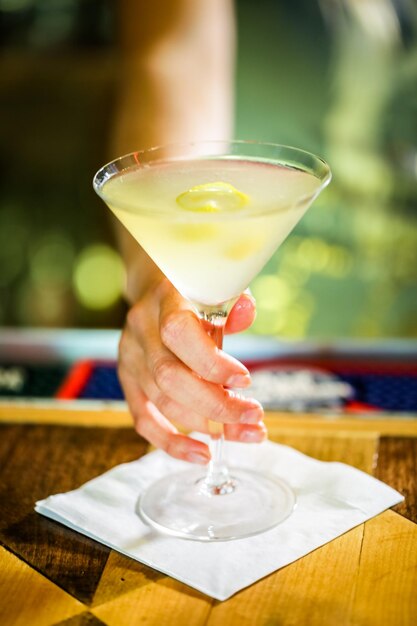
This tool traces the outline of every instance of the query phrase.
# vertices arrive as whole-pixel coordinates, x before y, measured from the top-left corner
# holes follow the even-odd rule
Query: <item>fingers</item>
[[[136,431],[154,446],[163,450],[175,458],[199,464],[205,464],[209,462],[210,458],[210,452],[207,445],[180,433],[169,420],[164,417],[152,403],[148,400],[143,392],[139,389],[134,380],[125,378],[123,384],[124,392],[132,414]]]
[[[161,301],[160,328],[162,342],[182,362],[190,369],[207,381],[233,387],[246,387],[250,385],[250,377],[247,368],[237,360],[216,347],[213,341],[208,335],[191,306],[182,299],[171,298]],[[242,300],[242,310],[248,310],[246,304],[247,300],[246,295]],[[245,316],[244,312],[239,317],[239,311],[235,317],[239,323]]]
[[[177,401],[160,390],[152,376],[147,369],[144,353],[136,346],[135,350],[131,349],[134,344],[127,328],[124,332],[124,348],[119,359],[119,375],[134,421],[137,432],[155,446],[164,450],[176,458],[196,463],[206,464],[210,458],[210,451],[206,445],[178,433],[172,422],[180,424],[190,431],[209,432],[207,417],[194,410],[195,402],[190,406],[184,406],[182,395],[181,402]],[[261,422],[255,423],[245,423],[225,424],[225,438],[233,441],[260,442],[265,438],[265,428]],[[261,419],[262,413],[258,413],[260,406],[256,403],[256,410],[255,419]],[[231,400],[239,400],[229,390],[228,395]]]
[[[212,383],[202,379],[182,363],[169,351],[159,343],[157,335],[149,333],[146,339],[145,351],[146,355],[146,363],[142,363],[140,371],[141,384],[147,396],[165,416],[184,425],[182,414],[196,415],[195,421],[208,419],[224,423],[231,422],[257,423],[263,416],[263,410],[259,403],[255,400],[238,396],[231,391],[218,384]]]
[[[257,401],[237,396],[224,386],[243,387],[250,383],[249,373],[242,364],[217,348],[212,338],[208,336],[192,307],[173,287],[168,281],[163,281],[147,293],[142,300],[129,311],[119,348],[119,377],[138,432],[155,446],[162,449],[176,458],[204,464],[211,458],[207,445],[178,432],[173,423],[179,424],[187,429],[208,433],[208,420],[225,423],[225,437],[230,440],[252,442],[264,440],[266,430],[262,422],[263,410]],[[242,295],[231,313],[231,333],[248,325],[254,317],[254,301],[249,295]]]
[[[267,431],[263,422],[258,422],[260,423],[252,425],[230,424],[224,424],[224,435],[227,440],[248,443],[259,443],[265,440],[267,436]]]
[[[199,464],[207,464],[210,459],[210,452],[207,445],[178,432],[172,423],[150,402],[142,391],[138,389],[134,379],[127,379],[124,385],[125,395],[132,413],[136,431],[153,445],[163,450],[172,456],[181,460]],[[261,422],[253,425],[237,424],[225,424],[224,432],[226,440],[250,443],[258,443],[266,439],[266,430],[265,425]],[[191,430],[195,430],[194,415],[182,412],[182,423]],[[206,421],[202,431],[200,422],[198,426],[201,432],[208,433],[208,425]]]

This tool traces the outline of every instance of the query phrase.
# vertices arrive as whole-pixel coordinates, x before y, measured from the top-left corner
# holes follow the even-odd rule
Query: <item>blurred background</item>
[[[331,163],[334,180],[252,285],[259,312],[251,332],[291,338],[384,337],[417,337],[417,9],[415,0],[236,0],[239,45],[236,81],[236,136],[294,145],[318,153]],[[118,86],[116,2],[109,0],[0,0],[0,326],[106,328],[119,327],[123,321],[123,265],[114,245],[109,212],[93,192],[90,180],[108,156],[109,127]]]

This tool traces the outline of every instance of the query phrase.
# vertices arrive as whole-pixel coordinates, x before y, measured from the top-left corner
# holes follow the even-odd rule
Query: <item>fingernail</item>
[[[227,381],[227,386],[234,387],[245,387],[250,385],[251,383],[251,379],[249,374],[238,374],[231,376]]]
[[[257,408],[253,408],[246,411],[241,415],[240,422],[245,423],[257,423],[262,420],[263,416],[263,411],[261,407],[255,407]]]
[[[243,298],[242,298],[237,302],[235,306],[235,310],[241,310],[254,307],[255,301],[255,300],[253,296],[249,293],[245,292]]]
[[[243,430],[239,437],[240,441],[249,443],[252,442],[260,442],[264,440],[266,435],[265,431],[254,429]]]
[[[210,459],[205,455],[200,453],[192,452],[191,452],[186,455],[186,460],[193,463],[202,464],[207,464]]]

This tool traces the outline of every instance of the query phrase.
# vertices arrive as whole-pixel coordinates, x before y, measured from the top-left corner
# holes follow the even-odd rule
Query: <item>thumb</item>
[[[252,295],[247,291],[241,295],[233,307],[228,317],[225,332],[230,334],[242,331],[248,328],[253,322],[256,316],[256,302]]]

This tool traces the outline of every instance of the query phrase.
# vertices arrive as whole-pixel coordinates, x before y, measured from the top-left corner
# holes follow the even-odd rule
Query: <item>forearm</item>
[[[120,223],[115,223],[116,232],[119,243],[119,249],[121,252],[126,266],[125,298],[129,305],[132,305],[139,301],[148,290],[155,288],[160,281],[164,279],[164,275],[159,268],[130,234]]]
[[[111,141],[111,155],[115,156],[152,146],[193,140],[227,138],[232,133],[233,105],[234,36],[233,0],[156,0],[151,3],[123,0],[120,4],[120,16],[122,49],[119,99]],[[151,281],[157,280],[161,273],[129,234],[119,226],[119,242],[128,270],[127,295],[129,301],[134,303]]]
[[[231,135],[233,114],[234,28],[232,0],[154,0],[150,2],[138,2],[134,0],[121,0],[121,77],[120,94],[111,147],[115,154],[126,153],[143,148],[180,141],[216,139],[226,138]]]

